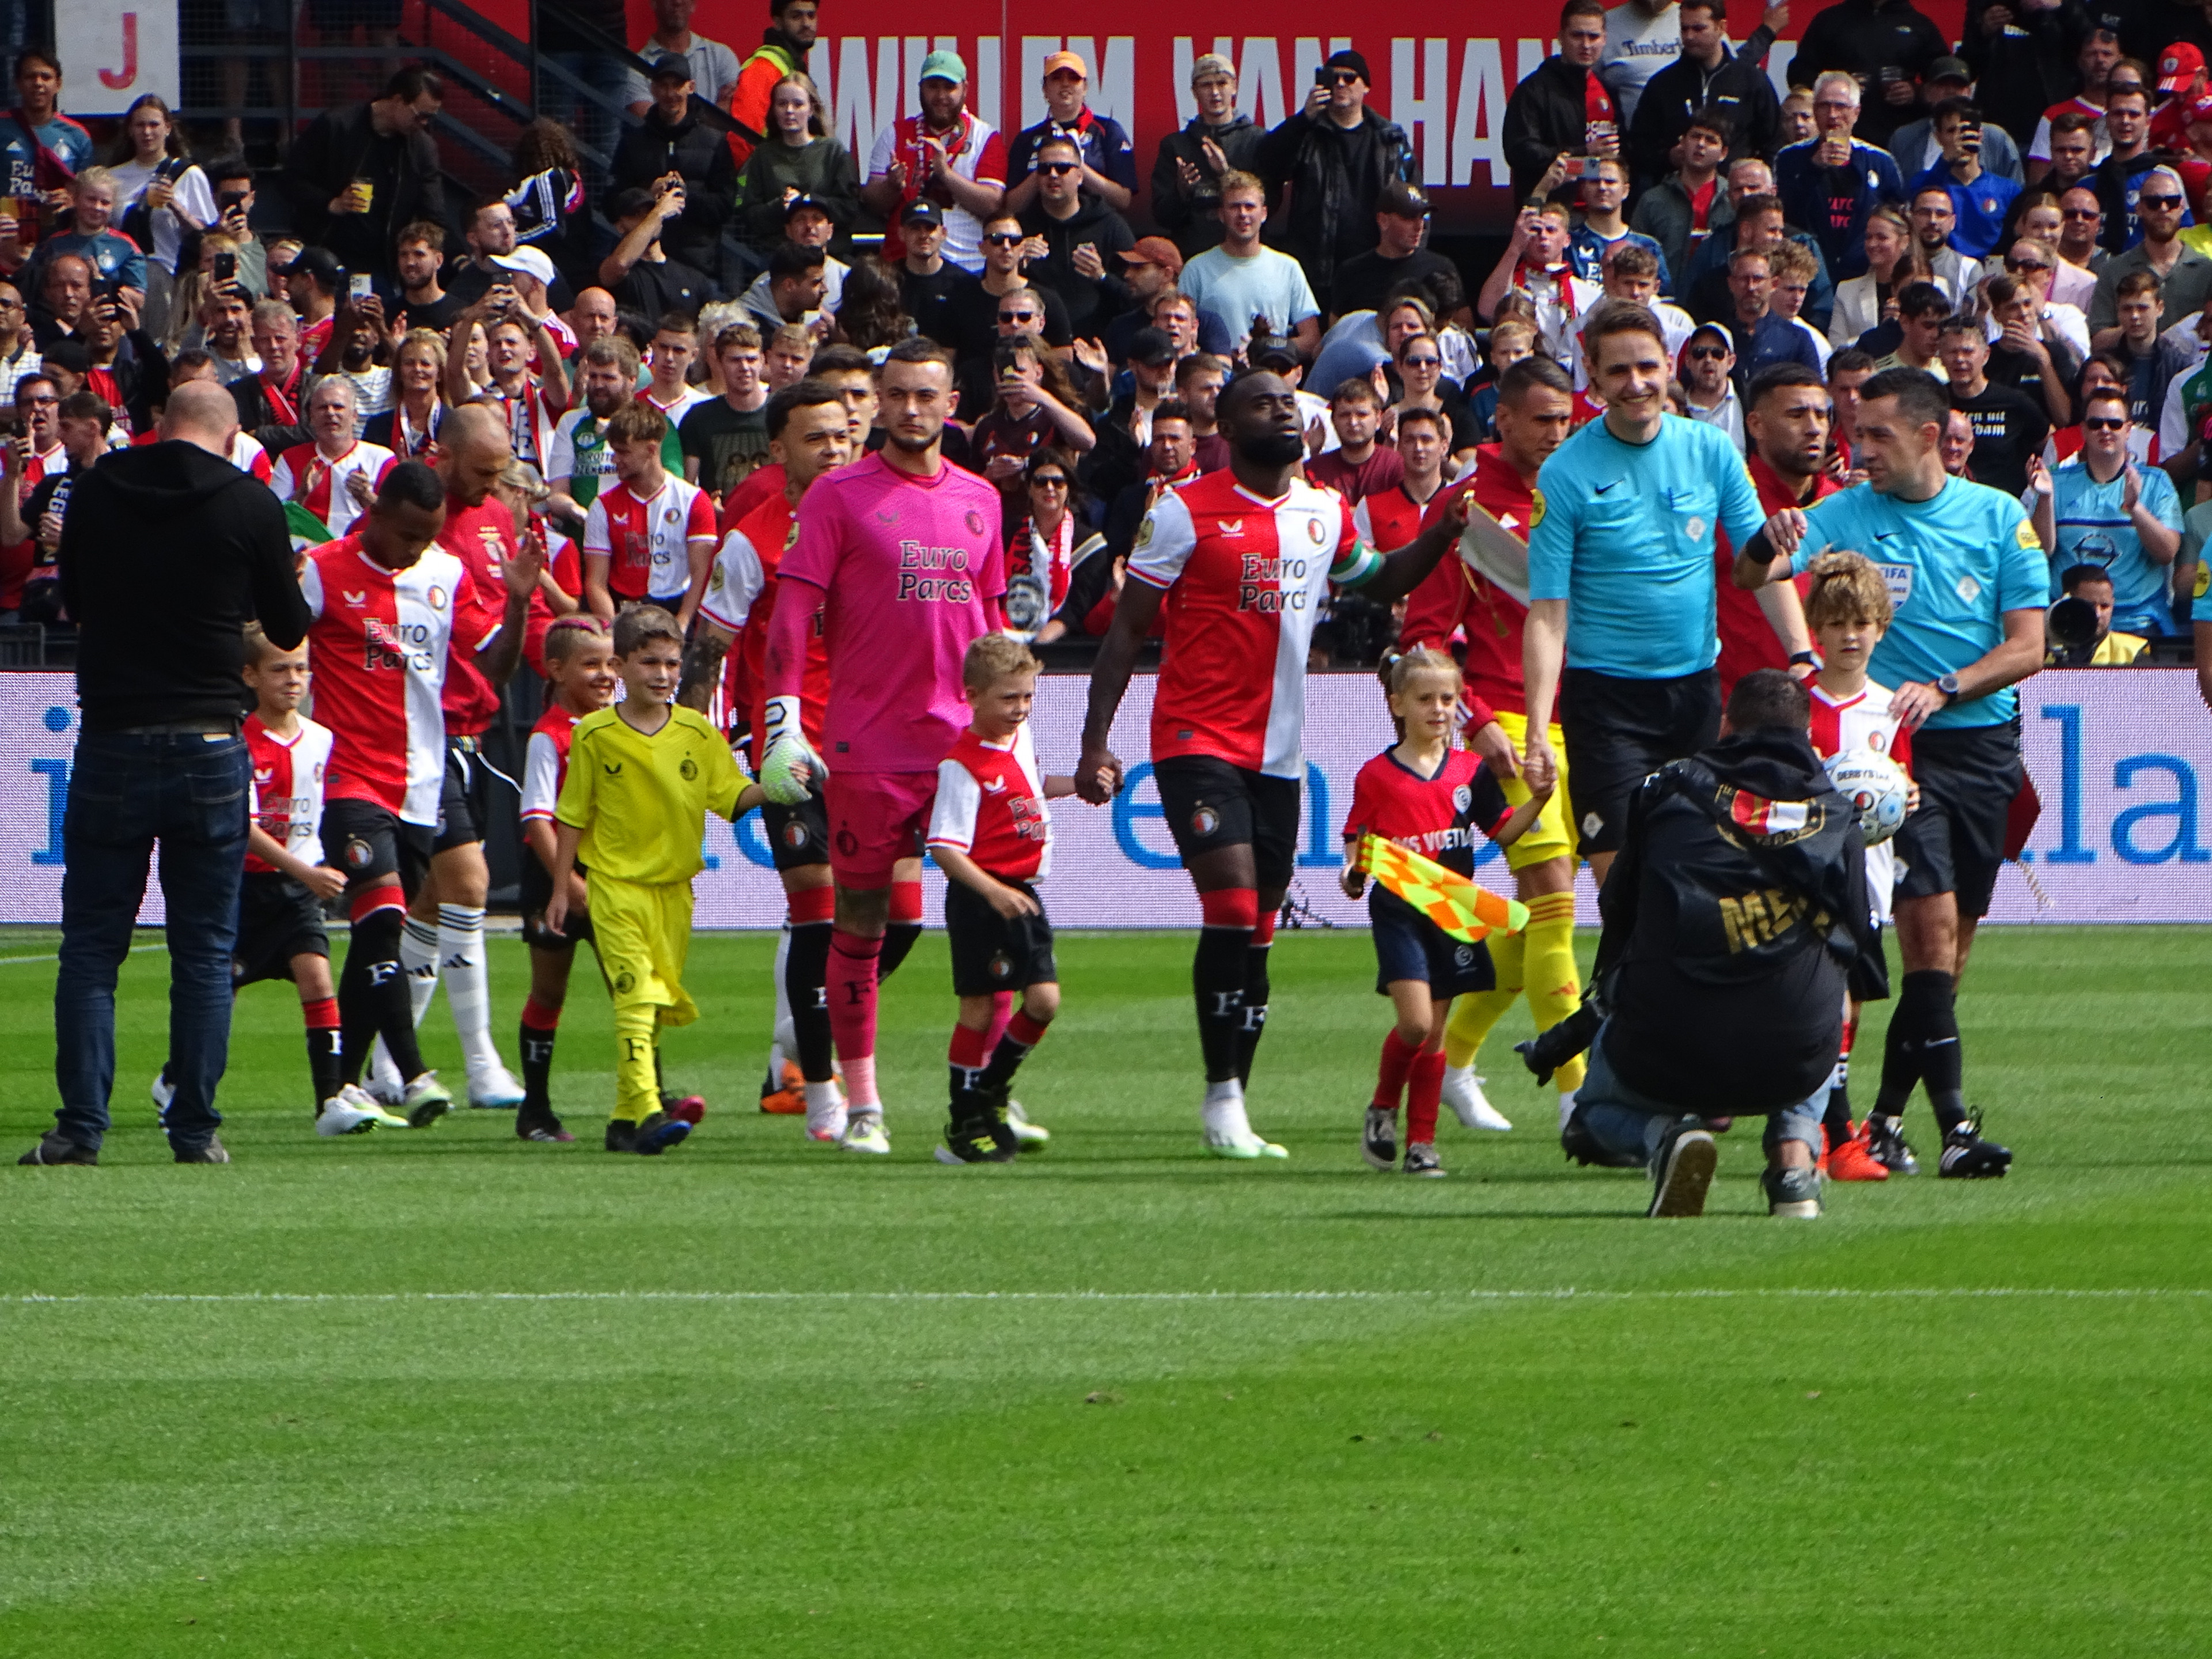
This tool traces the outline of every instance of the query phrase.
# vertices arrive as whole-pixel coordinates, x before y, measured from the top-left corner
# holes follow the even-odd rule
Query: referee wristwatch
[[[1945,673],[1936,679],[1933,683],[1936,690],[1943,695],[1947,706],[1956,702],[1961,694],[1958,676],[1954,673]]]

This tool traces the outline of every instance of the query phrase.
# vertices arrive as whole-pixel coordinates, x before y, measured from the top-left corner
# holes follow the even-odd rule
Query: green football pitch
[[[1066,937],[1066,1009],[1018,1089],[1055,1139],[1013,1168],[935,1165],[950,1002],[942,938],[930,936],[887,990],[882,1067],[896,1155],[871,1162],[818,1147],[752,1105],[768,1024],[769,939],[701,937],[690,978],[707,1019],[668,1039],[669,1078],[708,1095],[705,1127],[665,1158],[610,1158],[596,1144],[611,1085],[610,1019],[597,984],[579,983],[562,1036],[556,1094],[578,1145],[520,1145],[504,1115],[459,1113],[430,1130],[322,1142],[310,1133],[303,1049],[288,988],[257,987],[241,1002],[224,1101],[231,1167],[169,1164],[143,1091],[161,1057],[165,959],[149,949],[125,969],[118,1129],[98,1170],[7,1170],[0,1211],[0,1655],[62,1656],[1316,1655],[2174,1656],[2212,1644],[2212,1134],[2203,930],[1996,932],[1980,945],[1961,1004],[1971,1098],[2019,1159],[2005,1182],[1836,1188],[1815,1224],[1764,1216],[1753,1126],[1730,1134],[1705,1220],[1646,1223],[1641,1177],[1563,1164],[1550,1103],[1494,1049],[1486,1066],[1511,1135],[1443,1134],[1444,1182],[1371,1174],[1355,1145],[1383,1015],[1364,935],[1285,935],[1252,1115],[1293,1152],[1287,1164],[1227,1165],[1199,1156],[1187,934]],[[51,935],[0,935],[0,1141],[12,1159],[51,1111]],[[524,952],[511,937],[492,945],[501,1042],[511,1054]],[[424,1026],[433,1063],[457,1059],[442,1001]],[[1861,1102],[1870,1096],[1883,1013],[1863,1036]],[[1907,1126],[1931,1168],[1935,1137],[1918,1103]]]

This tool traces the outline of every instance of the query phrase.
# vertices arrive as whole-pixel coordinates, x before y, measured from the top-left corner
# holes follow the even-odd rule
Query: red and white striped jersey
[[[1886,755],[1911,775],[1910,733],[1889,710],[1893,691],[1869,680],[1858,693],[1848,697],[1833,698],[1813,678],[1805,682],[1810,702],[1810,740],[1814,751],[1823,760],[1847,750],[1863,749]],[[1892,915],[1892,892],[1901,874],[1893,839],[1865,849],[1868,878],[1876,917],[1886,923]]]
[[[285,450],[276,460],[269,477],[270,486],[281,501],[295,501],[331,529],[334,538],[346,535],[362,508],[345,483],[355,473],[364,475],[372,494],[397,461],[390,449],[358,441],[335,460],[323,457],[313,444],[299,445]]]
[[[273,477],[273,461],[264,447],[249,434],[240,430],[234,434],[229,458],[234,466],[268,484]],[[153,435],[158,440],[158,430]]]
[[[620,482],[603,487],[592,503],[582,541],[584,556],[608,557],[608,591],[617,602],[651,600],[672,605],[682,602],[690,585],[688,544],[692,539],[714,540],[718,532],[714,503],[703,489],[671,475],[653,495],[641,501]]]
[[[1309,647],[1329,581],[1359,583],[1371,576],[1380,560],[1358,538],[1350,507],[1335,493],[1294,478],[1283,498],[1271,501],[1249,493],[1225,470],[1159,495],[1140,526],[1126,574],[1167,592],[1164,655],[1155,694],[1152,728],[1152,758],[1206,755],[1267,775],[1303,780],[1304,690]]]
[[[1407,492],[1403,482],[1386,490],[1363,496],[1354,508],[1354,524],[1363,541],[1381,553],[1394,552],[1411,544],[1419,534],[1430,501],[1416,501]]]
[[[447,732],[454,736],[481,736],[499,710],[500,693],[476,666],[475,655],[497,635],[503,623],[504,564],[517,551],[512,514],[494,493],[474,507],[463,507],[449,495],[447,514],[438,544],[456,557],[468,572],[474,605],[467,614],[456,610],[457,625],[442,696]],[[460,640],[480,636],[481,641],[474,649],[460,645]]]
[[[941,765],[927,841],[965,853],[987,872],[1005,881],[1041,881],[1049,872],[1052,828],[1042,781],[1037,769],[1030,726],[1024,722],[1004,745],[989,744],[971,729],[963,732]]]
[[[251,811],[255,824],[293,855],[312,865],[322,862],[319,827],[323,814],[326,770],[331,756],[334,737],[330,728],[302,716],[289,738],[270,732],[256,710],[244,722],[244,736],[251,757],[252,775]],[[269,872],[275,867],[249,852],[244,863],[247,872]]]
[[[737,635],[730,676],[732,711],[751,729],[754,765],[765,753],[765,647],[780,587],[775,579],[782,556],[797,538],[796,510],[781,489],[755,507],[724,539],[699,609],[702,617]],[[820,753],[830,678],[823,613],[817,611],[810,630],[801,684],[801,724],[807,742]]]
[[[533,820],[553,821],[562,786],[565,779],[574,727],[582,716],[568,711],[556,699],[550,701],[532,729],[526,745],[525,769],[520,794],[520,820],[526,823]]]
[[[435,826],[446,761],[445,728],[441,700],[455,617],[474,615],[475,600],[468,573],[453,556],[434,544],[406,571],[392,571],[368,558],[356,535],[310,550],[301,586],[313,618],[308,633],[316,680],[316,711],[335,735],[326,792],[331,798],[369,800],[411,823]]]

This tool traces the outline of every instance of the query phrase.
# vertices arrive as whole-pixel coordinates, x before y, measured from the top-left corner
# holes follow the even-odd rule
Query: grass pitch
[[[2106,929],[1985,935],[1961,1003],[1970,1091],[2019,1162],[2004,1182],[1835,1188],[1818,1224],[1769,1222],[1757,1197],[1755,1133],[1730,1135],[1705,1221],[1645,1224],[1640,1178],[1563,1165],[1550,1104],[1492,1050],[1492,1097],[1521,1126],[1509,1137],[1444,1132],[1445,1182],[1370,1174],[1355,1141],[1384,1016],[1362,934],[1285,935],[1252,1115],[1294,1153],[1287,1166],[1223,1165],[1198,1157],[1188,935],[1070,936],[1063,945],[1068,1006],[1018,1090],[1057,1139],[1013,1169],[935,1166],[950,1003],[942,939],[930,936],[889,988],[882,1048],[895,1158],[870,1163],[817,1148],[751,1104],[767,1030],[769,939],[702,937],[690,980],[708,1018],[668,1040],[669,1073],[714,1103],[700,1134],[663,1160],[609,1158],[595,1144],[611,1081],[608,1011],[584,969],[562,1030],[556,1087],[576,1147],[522,1146],[505,1115],[460,1114],[426,1133],[316,1140],[289,988],[258,987],[241,1002],[225,1097],[228,1169],[170,1165],[143,1091],[161,1057],[165,959],[147,951],[125,968],[117,1132],[98,1170],[7,1170],[0,1211],[0,1654],[31,1656],[1291,1655],[2174,1655],[2206,1650],[2212,1560],[2212,1245],[2203,931]],[[0,1147],[27,1146],[51,1112],[50,963],[0,962]],[[502,1048],[523,997],[522,946],[492,944]],[[442,1004],[424,1027],[433,1063],[458,1058]],[[1862,1040],[1863,1103],[1880,1054],[1880,1010]],[[51,952],[51,936],[15,935],[0,959]],[[1917,1103],[1908,1127],[1931,1168],[1934,1133]]]

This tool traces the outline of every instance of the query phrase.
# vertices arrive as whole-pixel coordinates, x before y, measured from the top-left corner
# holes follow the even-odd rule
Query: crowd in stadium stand
[[[781,5],[749,53],[692,32],[690,0],[660,0],[604,172],[581,162],[569,128],[541,118],[515,143],[509,187],[474,203],[453,200],[431,128],[444,96],[435,73],[404,69],[375,97],[310,122],[274,171],[191,157],[177,114],[151,94],[134,104],[105,155],[68,115],[61,64],[34,47],[15,62],[16,109],[0,121],[11,199],[0,220],[0,395],[13,399],[15,512],[0,526],[0,619],[66,627],[52,576],[67,474],[108,447],[152,440],[170,386],[198,377],[230,386],[240,413],[240,459],[335,532],[354,516],[342,479],[389,455],[431,456],[447,409],[489,399],[548,493],[534,510],[552,551],[544,599],[555,615],[592,599],[558,573],[611,460],[605,423],[632,397],[667,416],[669,465],[726,509],[767,454],[758,411],[811,367],[856,374],[915,331],[955,354],[962,397],[951,454],[1000,486],[1015,566],[1033,579],[1023,617],[1048,640],[1099,633],[1148,491],[1224,464],[1212,398],[1239,364],[1268,362],[1297,377],[1308,412],[1309,473],[1352,500],[1443,489],[1492,439],[1496,374],[1531,349],[1565,366],[1593,414],[1577,321],[1608,297],[1649,305],[1662,320],[1679,374],[1674,405],[1753,450],[1743,398],[1762,369],[1801,362],[1837,393],[1829,475],[1850,477],[1850,387],[1893,363],[1919,367],[1950,386],[1961,473],[2018,494],[2056,489],[2054,580],[2085,562],[2112,572],[2118,635],[2185,635],[2206,527],[2207,301],[2212,298],[2212,105],[2203,13],[2160,0],[1973,6],[1957,50],[1910,3],[1844,0],[1806,19],[1780,94],[1767,63],[1788,7],[1730,21],[1725,3],[1565,6],[1553,55],[1514,89],[1500,131],[1519,208],[1496,267],[1468,271],[1429,246],[1430,209],[1407,133],[1373,108],[1371,70],[1356,51],[1329,58],[1297,113],[1267,130],[1241,113],[1234,64],[1210,53],[1192,64],[1193,119],[1160,142],[1140,198],[1139,158],[1124,126],[1089,106],[1090,64],[1063,50],[1043,64],[1043,120],[1003,135],[972,108],[969,66],[942,49],[921,64],[916,113],[881,129],[867,157],[847,153],[808,70],[816,0]],[[2128,393],[2126,484],[2078,463],[2085,393],[2110,381]],[[1441,471],[1409,484],[1395,445],[1399,416],[1434,409],[1449,429]],[[1316,656],[1371,662],[1392,634],[1354,599],[1323,628]],[[2125,490],[2169,533],[2148,542],[2071,509]],[[586,403],[584,355],[605,339],[635,380]],[[349,387],[352,434],[314,428],[316,388],[332,377]]]

